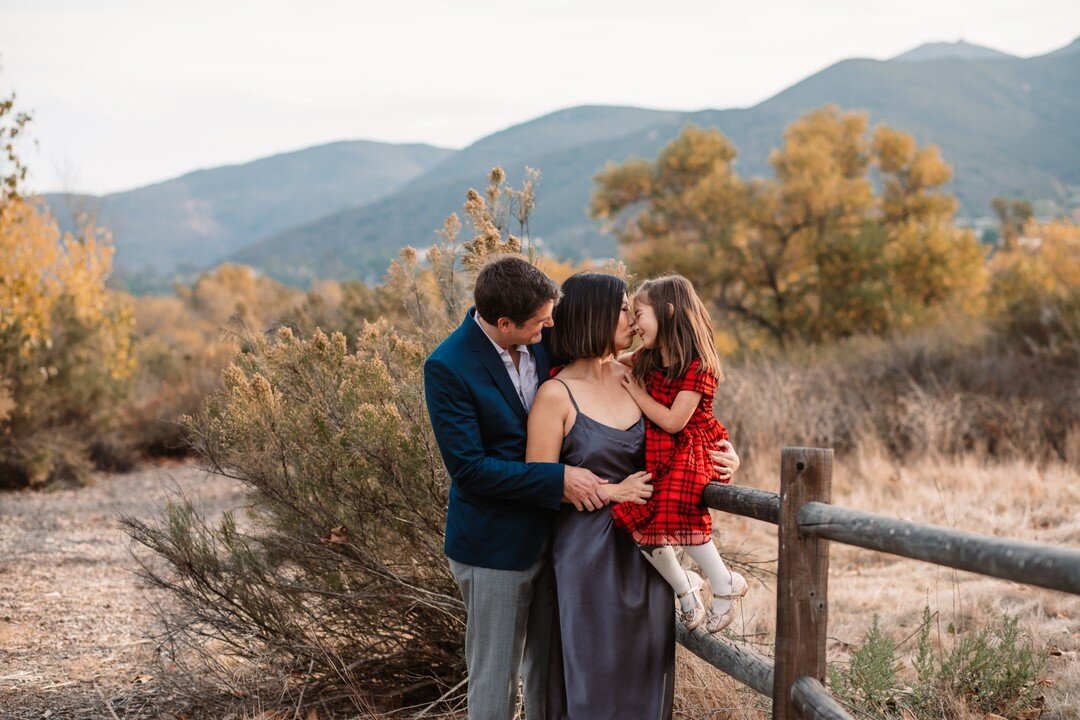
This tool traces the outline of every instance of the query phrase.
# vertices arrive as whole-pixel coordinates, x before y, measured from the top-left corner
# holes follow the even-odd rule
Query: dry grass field
[[[896,644],[902,657],[912,654],[925,603],[937,614],[930,634],[936,646],[951,646],[951,628],[960,634],[999,620],[1003,613],[1018,616],[1021,626],[1034,645],[1051,651],[1040,693],[1044,698],[1043,718],[1080,718],[1080,598],[832,543],[830,547],[830,562],[828,651],[830,662],[847,660],[852,646],[860,643],[876,613]],[[1042,467],[1023,461],[988,464],[971,458],[959,461],[931,457],[900,467],[875,454],[837,462],[833,474],[833,503],[920,522],[1051,544],[1080,546],[1080,473],[1072,465],[1054,464]],[[768,717],[753,695],[696,659],[682,664],[681,687],[686,717]],[[731,627],[735,635],[769,653],[775,609],[774,588],[767,573],[761,573],[743,602],[742,617]],[[753,520],[716,514],[723,546],[760,561],[776,558],[776,527]],[[759,455],[760,462],[743,467],[738,482],[773,491],[778,490],[779,451]],[[706,687],[723,688],[710,694]]]
[[[191,464],[166,464],[123,475],[102,476],[90,487],[72,490],[14,493],[0,497],[0,718],[124,718],[271,717],[258,708],[273,707],[274,697],[234,702],[231,711],[200,709],[163,678],[147,635],[154,626],[148,603],[163,599],[139,587],[125,538],[115,521],[119,513],[150,517],[159,501],[176,488],[200,500],[210,512],[243,504],[239,489],[228,480],[204,474]],[[937,614],[932,638],[949,646],[950,626],[963,633],[1008,613],[1020,616],[1023,629],[1037,646],[1052,649],[1041,689],[1044,719],[1080,718],[1080,599],[833,544],[831,550],[829,638],[830,660],[842,661],[861,639],[875,612],[898,643],[918,627],[924,602]],[[834,477],[833,502],[913,520],[1048,543],[1080,545],[1080,472],[1062,463],[1039,467],[1029,463],[987,464],[972,459],[960,462],[931,458],[901,467],[872,455],[838,462]],[[742,640],[768,654],[775,607],[768,572],[775,557],[775,527],[751,520],[717,515],[723,546],[756,563],[760,582],[754,582],[733,630]],[[678,718],[767,718],[767,702],[679,648]],[[744,465],[739,482],[770,490],[778,488],[779,449]],[[914,649],[911,640],[901,647],[901,654]]]

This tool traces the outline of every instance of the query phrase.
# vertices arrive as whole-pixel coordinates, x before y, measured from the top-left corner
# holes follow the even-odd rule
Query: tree
[[[9,97],[0,100],[0,206],[21,197],[21,185],[25,180],[28,169],[18,152],[17,143],[32,119],[29,113],[15,110],[16,94],[12,93]]]
[[[135,365],[131,339],[133,316],[129,299],[106,288],[113,251],[108,233],[95,227],[84,227],[79,235],[63,234],[42,205],[23,199],[21,185],[28,169],[18,154],[17,142],[30,120],[29,114],[14,111],[14,94],[0,105],[0,312],[0,486],[38,485],[57,479],[82,481],[93,467],[92,453],[99,464],[129,462],[116,453],[110,433],[116,429]]]
[[[989,268],[991,275],[989,293],[991,315],[1007,333],[1020,340],[1031,350],[1045,350],[1075,363],[1080,356],[1080,226],[1064,220],[1039,223],[1029,219],[1017,230],[1016,241],[999,249],[990,259]]]
[[[991,202],[991,206],[1000,223],[999,244],[1006,249],[1012,249],[1025,226],[1033,217],[1033,208],[1030,201],[1018,199],[1011,200],[1000,197],[994,197]]]
[[[951,222],[956,201],[939,191],[951,174],[934,147],[919,148],[909,135],[881,126],[868,138],[866,117],[829,106],[804,115],[785,131],[784,145],[771,154],[774,179],[745,182],[734,172],[735,149],[721,133],[689,126],[651,162],[638,159],[607,167],[598,177],[590,213],[615,231],[634,272],[646,275],[672,270],[685,274],[728,320],[724,325],[753,342],[762,337],[781,345],[796,339],[814,341],[866,332],[879,333],[924,322],[955,302],[968,306],[979,290],[981,257],[974,237],[957,231]],[[882,176],[882,192],[876,195],[869,174],[875,166]]]
[[[55,221],[45,211],[22,199],[11,198],[0,209],[0,375],[5,379],[11,408],[0,424],[0,485],[14,486],[37,485],[60,479],[82,482],[92,468],[91,451],[111,444],[109,434],[117,428],[135,365],[132,347],[133,317],[130,299],[105,287],[111,264],[112,249],[106,234],[79,238],[59,231]]]

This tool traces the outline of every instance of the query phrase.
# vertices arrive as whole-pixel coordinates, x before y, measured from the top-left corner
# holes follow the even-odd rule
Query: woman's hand
[[[734,473],[737,471],[740,465],[740,460],[729,440],[724,440],[717,444],[717,450],[708,451],[714,463],[714,468],[718,475],[720,482],[729,483]]]
[[[652,494],[652,474],[642,471],[629,476],[619,483],[606,485],[605,490],[612,503],[629,501],[638,504],[645,504]]]

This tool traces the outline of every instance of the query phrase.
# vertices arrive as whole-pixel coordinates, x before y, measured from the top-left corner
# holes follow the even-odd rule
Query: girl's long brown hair
[[[653,370],[664,372],[669,380],[684,376],[694,358],[700,358],[703,368],[715,376],[718,383],[724,379],[722,367],[715,348],[713,325],[708,312],[689,280],[681,275],[673,273],[645,281],[638,289],[634,299],[653,307],[658,325],[656,348],[642,350],[639,360],[633,364],[633,377],[640,382]],[[671,363],[665,369],[660,348],[666,349]]]

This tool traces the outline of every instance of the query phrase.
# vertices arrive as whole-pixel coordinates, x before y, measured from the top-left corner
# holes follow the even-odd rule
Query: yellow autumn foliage
[[[686,275],[716,311],[725,346],[747,350],[797,341],[820,342],[863,334],[878,334],[930,324],[954,312],[979,313],[985,280],[982,250],[972,234],[954,226],[955,199],[941,191],[952,173],[934,146],[919,146],[910,135],[882,125],[870,132],[866,114],[846,113],[831,105],[807,113],[786,129],[783,144],[770,155],[773,178],[744,180],[734,171],[736,149],[720,132],[688,126],[652,162],[636,158],[598,173],[590,213],[616,234],[631,270],[644,277],[672,271]],[[882,185],[876,192],[870,175],[876,170]]]
[[[1061,220],[1042,223],[1029,220],[1016,240],[1004,245],[989,259],[988,268],[991,276],[988,297],[991,316],[1011,334],[1037,346],[1068,353],[1073,357],[1080,357],[1080,226]]]
[[[132,341],[134,315],[129,297],[106,287],[113,251],[108,234],[90,227],[78,236],[61,232],[55,220],[42,207],[18,198],[0,205],[0,376],[3,380],[6,411],[0,419],[0,485],[38,484],[59,478],[82,481],[91,467],[88,457],[93,446],[99,457],[109,454],[101,449],[109,444],[136,365]]]

